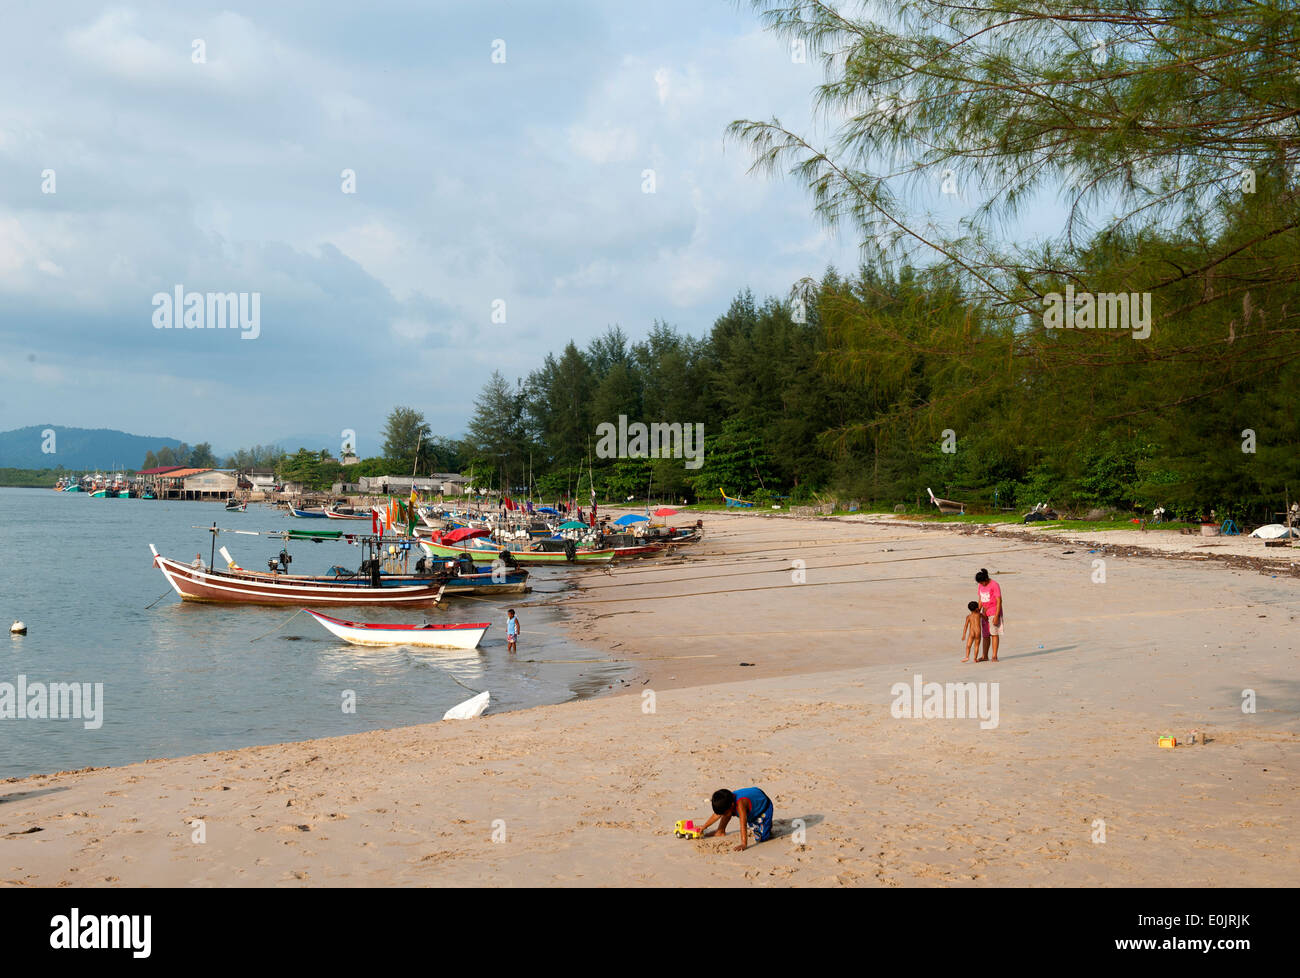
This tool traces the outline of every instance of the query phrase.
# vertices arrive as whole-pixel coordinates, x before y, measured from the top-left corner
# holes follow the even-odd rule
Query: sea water
[[[373,608],[321,609],[340,617],[370,622],[492,622],[492,627],[476,652],[354,647],[337,639],[297,608],[182,603],[152,564],[150,542],[164,555],[188,563],[199,553],[209,562],[212,536],[201,527],[256,530],[350,530],[367,524],[296,519],[272,507],[251,503],[245,513],[226,513],[220,503],[95,498],[49,490],[0,488],[0,627],[22,619],[28,634],[0,638],[0,712],[6,688],[60,683],[102,688],[100,724],[73,717],[0,717],[0,778],[136,761],[438,721],[448,708],[486,689],[491,693],[490,713],[584,698],[620,685],[629,669],[603,651],[566,640],[553,599],[590,570],[550,567],[529,569],[533,593],[487,598],[452,596],[434,609]],[[361,548],[333,542],[310,543],[222,533],[218,540],[244,568],[261,569],[287,545],[293,573],[323,573],[334,564],[357,567]],[[512,606],[522,621],[518,654],[506,653],[505,611]]]

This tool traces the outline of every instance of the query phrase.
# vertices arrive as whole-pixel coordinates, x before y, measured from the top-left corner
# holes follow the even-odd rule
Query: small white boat
[[[303,608],[303,610],[336,636],[352,644],[375,647],[404,645],[417,647],[474,650],[490,627],[490,622],[459,624],[369,624],[338,619]]]
[[[443,716],[443,720],[473,719],[481,715],[488,707],[490,698],[488,690],[449,709]]]

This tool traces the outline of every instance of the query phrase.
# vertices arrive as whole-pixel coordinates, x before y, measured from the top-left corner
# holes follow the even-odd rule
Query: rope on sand
[[[564,602],[560,607],[598,603],[612,603],[632,601],[653,601],[676,598],[740,593],[754,591],[793,588],[811,588],[821,586],[839,586],[864,583],[887,583],[895,581],[930,579],[937,579],[941,575],[921,575],[919,576],[882,578],[878,579],[857,579],[842,581],[795,584],[789,582],[780,584],[745,588],[731,588],[682,594],[657,595],[639,598],[631,597],[603,599],[586,599]]]
[[[599,665],[610,662],[639,662],[651,660],[696,659],[717,657],[717,654],[700,654],[698,655],[651,656],[639,656],[634,659],[621,658],[611,659],[526,659],[517,661],[524,663],[558,663]]]

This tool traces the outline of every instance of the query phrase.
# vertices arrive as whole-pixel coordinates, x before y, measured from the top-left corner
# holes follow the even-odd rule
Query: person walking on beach
[[[1004,626],[1002,596],[999,584],[990,578],[987,569],[982,569],[975,575],[978,599],[985,623],[982,638],[982,657],[977,657],[975,661],[998,661],[999,642]]]
[[[514,609],[509,609],[507,613],[507,644],[508,652],[513,653],[517,652],[517,641],[520,630],[520,623],[518,618],[516,617]]]

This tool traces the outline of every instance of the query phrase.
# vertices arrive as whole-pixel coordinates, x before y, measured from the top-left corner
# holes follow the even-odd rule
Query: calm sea
[[[427,615],[433,620],[493,622],[479,650],[469,653],[406,649],[362,649],[340,642],[304,614],[289,620],[295,609],[182,603],[152,564],[148,544],[177,559],[210,558],[210,536],[199,526],[262,530],[318,526],[255,503],[243,514],[224,512],[221,504],[106,499],[42,490],[0,488],[0,626],[21,618],[29,634],[1,639],[0,683],[103,683],[103,722],[96,730],[75,719],[0,719],[0,778],[349,733],[439,720],[446,709],[482,690],[491,691],[490,713],[588,697],[619,683],[628,666],[564,639],[548,598],[570,587],[581,571],[545,567],[532,570],[533,593],[492,599],[450,598]],[[344,543],[289,543],[296,573],[324,573],[332,564],[358,565],[361,551]],[[283,546],[278,539],[223,534],[219,540],[242,566],[261,569]],[[425,621],[423,610],[358,608],[339,613],[356,621]],[[505,652],[505,608],[515,607],[524,628],[517,657]],[[344,692],[355,692],[355,712],[343,712]],[[576,661],[527,663],[527,659]]]

